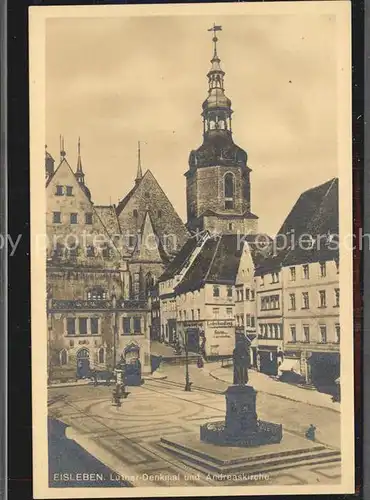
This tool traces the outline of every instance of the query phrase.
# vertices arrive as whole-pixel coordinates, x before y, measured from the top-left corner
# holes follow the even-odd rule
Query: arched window
[[[60,351],[60,365],[64,365],[68,364],[68,356],[67,351],[68,350],[64,349]]]
[[[105,356],[105,352],[103,347],[102,346],[99,350],[98,355],[98,360],[99,364],[104,364]]]
[[[231,173],[227,173],[224,177],[224,187],[225,205],[225,209],[233,209],[234,207],[234,175]]]

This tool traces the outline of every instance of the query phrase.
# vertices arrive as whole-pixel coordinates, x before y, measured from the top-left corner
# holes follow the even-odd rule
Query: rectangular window
[[[340,290],[341,289],[337,288],[335,290],[335,307],[339,307],[340,303]]]
[[[240,290],[240,300],[243,301],[244,299],[244,295],[243,290]]]
[[[267,309],[267,298],[265,297],[261,297],[261,310],[263,310],[263,311]]]
[[[309,265],[307,264],[305,265],[303,265],[303,279],[309,279]]]
[[[61,223],[61,212],[53,212],[53,223]]]
[[[78,214],[76,213],[71,213],[70,216],[70,223],[73,224],[77,224]]]
[[[134,317],[134,332],[137,333],[141,333],[141,317]]]
[[[302,309],[309,309],[309,293],[307,292],[302,292]]]
[[[296,300],[295,295],[296,294],[293,293],[289,294],[290,302],[290,308],[291,310],[295,310],[296,308]]]
[[[67,318],[67,334],[70,335],[74,335],[76,334],[76,330],[75,326],[76,326],[75,318]]]
[[[326,277],[326,264],[327,263],[323,262],[321,263],[320,264],[320,276],[322,277]]]
[[[251,316],[252,315],[248,314],[246,316],[246,326],[249,327],[251,326]]]
[[[214,319],[218,319],[219,317],[219,308],[213,308],[213,317]]]
[[[85,223],[88,224],[92,224],[93,222],[93,214],[91,213],[86,213],[85,216]]]
[[[323,289],[322,291],[319,291],[319,308],[325,308],[326,306],[326,293]]]
[[[94,335],[98,335],[99,333],[99,319],[97,318],[91,318],[90,320],[91,334]]]
[[[251,321],[251,327],[254,328],[255,328],[255,317],[253,316],[252,315],[250,319]]]
[[[323,343],[327,343],[327,332],[326,325],[320,325],[320,342]]]
[[[227,289],[227,297],[232,297],[233,295],[233,291],[232,287],[229,286]]]
[[[296,268],[294,267],[290,267],[290,281],[295,281],[296,279]]]
[[[335,327],[335,334],[336,336],[335,341],[336,343],[340,343],[340,324],[336,324]]]
[[[240,294],[239,290],[236,291],[237,297],[237,301],[241,300],[240,299]]]
[[[245,290],[245,300],[248,301],[250,300],[250,291],[247,287]]]
[[[228,318],[231,318],[233,313],[233,309],[231,307],[227,307],[229,308],[226,308],[226,313]]]
[[[194,311],[192,308],[191,313],[191,320],[195,321],[194,320]]]
[[[82,317],[80,318],[79,319],[79,334],[82,335],[87,335],[87,318],[83,317]]]
[[[250,292],[251,296],[250,300],[253,301],[255,300],[255,292],[254,290],[250,290],[252,291]]]
[[[55,195],[58,196],[62,196],[64,193],[63,186],[59,185],[57,185],[56,188]]]
[[[220,290],[219,286],[214,286],[213,289],[213,296],[215,297],[219,297],[220,295]]]
[[[271,275],[272,283],[278,283],[279,281],[279,274],[277,273],[272,273]]]
[[[66,195],[69,196],[73,196],[73,187],[71,186],[66,186]]]
[[[310,340],[310,330],[308,325],[303,325],[303,341],[305,342],[309,342]]]
[[[280,299],[279,295],[274,295],[273,298],[274,309],[279,309],[280,307]]]
[[[291,338],[291,342],[295,343],[297,340],[296,331],[296,327],[295,325],[291,325],[290,328]]]
[[[123,320],[123,333],[126,334],[130,334],[131,330],[131,322],[129,317],[124,317]],[[162,331],[163,329],[163,324],[162,326]]]

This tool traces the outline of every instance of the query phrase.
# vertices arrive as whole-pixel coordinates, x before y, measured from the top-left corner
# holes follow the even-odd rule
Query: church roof
[[[137,239],[135,247],[132,254],[133,259],[136,260],[153,262],[157,261],[162,263],[168,261],[168,257],[158,236],[155,231],[149,211],[147,211],[145,215],[140,234],[140,238]]]
[[[190,168],[196,168],[221,165],[226,166],[243,166],[249,170],[250,170],[247,166],[248,155],[245,151],[234,143],[230,132],[225,130],[217,130],[205,134],[203,144],[195,150],[191,151],[189,158],[189,164]]]
[[[154,233],[162,243],[161,252],[164,251],[166,255],[166,261],[171,253],[179,251],[189,236],[189,234],[183,222],[177,213],[167,196],[150,170],[147,170],[141,179],[137,179],[136,183],[130,191],[119,203],[116,210],[122,232],[130,234],[135,234],[142,228],[147,211],[150,215],[150,219]]]
[[[339,231],[339,215],[338,188],[339,182],[336,178],[303,192],[282,225],[275,239],[275,245],[279,250],[262,261],[255,274],[260,275],[282,266],[296,265],[305,263],[337,259],[339,254],[336,244],[329,245],[331,237],[337,238]],[[299,244],[300,238],[308,239],[309,234],[312,238],[312,248],[308,249],[306,244]],[[281,248],[283,240],[287,242],[285,247]]]
[[[116,214],[116,210],[114,205],[94,205],[94,209],[97,214],[104,225],[107,231],[111,235],[117,235],[121,233],[118,219]]]
[[[234,284],[237,276],[240,261],[243,251],[243,244],[240,243],[240,235],[232,234],[227,234],[215,238],[211,237],[204,243],[203,247],[184,277],[174,291],[178,294],[184,293],[201,288],[205,283]],[[257,235],[248,235],[244,239],[249,245],[253,261],[257,258],[258,251],[257,247],[254,243]]]
[[[198,243],[196,238],[189,238],[181,249],[170,262],[167,267],[163,274],[160,276],[159,281],[164,281],[173,278],[182,268],[197,245]]]

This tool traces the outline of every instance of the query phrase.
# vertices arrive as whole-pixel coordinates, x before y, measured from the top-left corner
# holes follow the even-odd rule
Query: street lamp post
[[[184,390],[188,392],[190,392],[192,383],[190,382],[189,373],[189,367],[188,348],[188,333],[186,329],[185,328],[185,333],[184,337],[185,341],[185,385]]]

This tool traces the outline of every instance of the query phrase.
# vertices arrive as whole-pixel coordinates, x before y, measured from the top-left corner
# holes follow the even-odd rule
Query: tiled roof
[[[202,249],[183,279],[176,288],[176,293],[184,293],[184,292],[198,289],[205,283],[215,283],[234,284],[236,279],[244,246],[243,245],[239,235],[233,234],[225,234],[215,238],[210,237],[204,244]],[[250,235],[243,239],[248,243],[254,261],[258,260],[258,249],[255,243],[256,235]]]
[[[164,281],[173,278],[177,273],[183,266],[197,245],[197,238],[189,238],[180,250],[175,256],[169,264],[164,273],[160,276],[159,281]]]
[[[112,205],[102,206],[104,205],[94,205],[94,209],[105,227],[107,231],[111,236],[120,234],[120,229],[118,219],[116,213],[115,207]]]
[[[139,184],[140,183],[136,184],[135,185],[128,193],[118,204],[116,208],[116,212],[118,216],[119,215],[127,204],[131,198],[134,194]]]
[[[338,179],[334,178],[327,182],[302,193],[283,224],[275,238],[275,245],[277,249],[275,255],[271,255],[261,261],[256,271],[256,275],[260,275],[282,266],[335,259],[339,256],[334,244],[328,245],[327,235],[338,235],[339,225]],[[299,240],[305,235],[310,235],[313,239],[312,249],[307,249],[308,245],[300,245]],[[287,244],[282,248],[285,240]],[[307,236],[304,241],[309,241]]]

